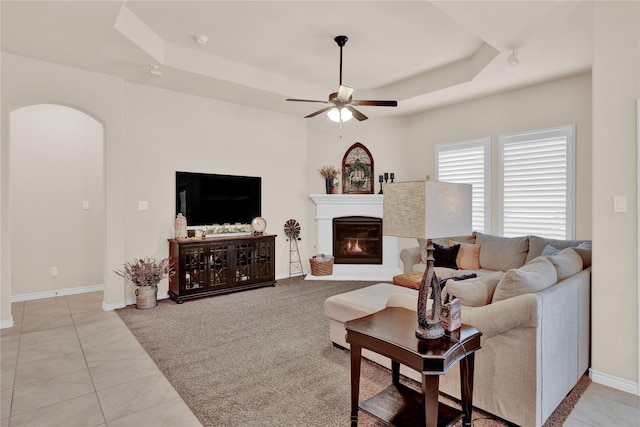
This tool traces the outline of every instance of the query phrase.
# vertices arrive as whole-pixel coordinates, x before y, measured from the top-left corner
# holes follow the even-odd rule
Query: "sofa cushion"
[[[448,280],[445,287],[446,293],[459,299],[462,305],[472,307],[477,307],[489,304],[492,300],[497,285],[502,278],[504,274],[503,272],[495,272],[490,274],[471,279],[464,280],[460,281]]]
[[[589,268],[592,264],[592,241],[583,241],[577,246],[572,248],[581,256],[583,263],[583,268]]]
[[[527,257],[528,249],[528,236],[510,238],[491,235],[480,233],[476,233],[476,244],[480,244],[480,250],[479,259],[481,268],[497,271],[506,271],[512,269],[516,269],[523,266]]]
[[[334,295],[326,299],[324,303],[324,313],[331,319],[342,322],[365,316],[379,311],[385,308],[388,297],[393,294],[415,295],[418,291],[386,283],[379,283],[352,291]]]
[[[557,275],[555,267],[546,257],[540,256],[531,261],[527,264],[519,268],[506,271],[496,288],[493,297],[492,302],[502,301],[519,295],[541,291],[548,288],[557,282]]]
[[[528,262],[541,255],[546,246],[550,245],[560,250],[569,247],[578,247],[584,243],[586,245],[582,247],[586,252],[588,249],[588,263],[583,260],[586,269],[590,264],[591,242],[586,240],[563,240],[546,238],[533,235],[529,236],[529,251],[526,260]]]
[[[570,247],[560,250],[548,244],[547,247],[543,250],[542,254],[552,263],[556,270],[557,276],[557,281],[559,282],[579,272],[583,269],[583,262],[581,257],[574,249]]]
[[[459,242],[452,240],[448,240],[448,246],[459,244],[460,246],[456,260],[457,268],[465,270],[475,270],[480,269],[480,265],[479,256],[481,247],[477,244],[465,243]]]

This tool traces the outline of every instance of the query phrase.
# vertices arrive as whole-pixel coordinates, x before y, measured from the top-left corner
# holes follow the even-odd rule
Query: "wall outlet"
[[[82,204],[83,210],[89,210],[89,201],[83,201],[83,206]]]
[[[56,277],[54,276],[58,276],[58,267],[56,266],[52,267],[51,266],[50,273],[51,271],[51,276]]]
[[[138,201],[138,210],[142,211],[143,210],[148,210],[148,202],[146,201]]]

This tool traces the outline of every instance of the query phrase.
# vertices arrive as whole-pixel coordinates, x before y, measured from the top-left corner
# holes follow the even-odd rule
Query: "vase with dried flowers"
[[[336,180],[338,175],[338,171],[335,167],[331,166],[324,166],[318,170],[325,179],[326,190],[326,194],[332,194],[334,185],[334,180]]]
[[[173,264],[170,258],[166,258],[158,262],[152,258],[146,257],[141,259],[135,259],[124,264],[122,269],[113,271],[118,275],[128,280],[137,287],[135,292],[136,298],[136,307],[140,309],[151,308],[157,306],[157,288],[158,284],[161,280],[174,274]]]

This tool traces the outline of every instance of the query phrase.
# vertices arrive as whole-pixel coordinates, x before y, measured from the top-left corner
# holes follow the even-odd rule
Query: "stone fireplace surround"
[[[317,231],[316,254],[333,255],[333,226],[332,221],[334,217],[355,216],[363,216],[379,218],[383,218],[383,195],[369,194],[311,194],[310,197],[316,205],[316,219]],[[307,275],[305,280],[334,280],[391,281],[393,276],[403,273],[399,267],[399,249],[397,236],[383,236],[383,245],[382,264],[333,264],[333,275],[319,276]]]

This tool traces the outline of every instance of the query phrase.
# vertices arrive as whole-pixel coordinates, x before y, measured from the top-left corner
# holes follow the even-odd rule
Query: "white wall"
[[[289,245],[283,233],[283,225],[288,218],[304,218],[307,191],[305,177],[307,169],[307,131],[304,119],[126,82],[124,107],[125,163],[125,189],[123,195],[125,207],[125,251],[127,259],[149,256],[159,259],[168,256],[168,238],[173,237],[173,226],[175,215],[175,171],[183,171],[258,176],[262,177],[262,215],[267,221],[267,233],[276,234],[276,276],[289,276]],[[138,201],[148,201],[149,210],[137,211]],[[168,284],[166,280],[159,285],[159,294],[166,293]]]
[[[19,295],[55,291],[61,289],[101,285],[103,280],[104,230],[103,128],[101,123],[81,111],[59,105],[41,104],[18,109],[10,113],[11,197],[10,201],[12,225],[16,238],[12,239],[12,294]],[[51,267],[58,268],[57,276],[51,276]],[[88,209],[82,208],[85,201]]]
[[[12,165],[10,158],[9,121],[10,112],[25,106],[40,104],[56,104],[65,105],[86,112],[102,123],[106,131],[104,141],[104,157],[107,167],[104,174],[105,184],[105,226],[104,231],[106,238],[103,261],[105,272],[121,265],[124,259],[124,247],[122,191],[124,187],[122,145],[122,80],[107,76],[9,54],[2,52],[2,95],[1,100],[2,138],[0,147],[2,163],[1,176],[1,219],[2,249],[0,261],[0,294],[0,321],[3,327],[12,325],[10,296],[18,292],[12,288],[12,255],[10,250],[13,240],[22,237],[19,230],[14,229],[10,215],[10,202],[11,196],[10,173]],[[124,289],[121,278],[104,273],[105,291],[104,295],[105,307],[121,304],[124,299]]]
[[[637,141],[636,100],[640,98],[640,2],[594,2],[593,125],[593,255],[594,261],[592,299],[592,368],[594,380],[640,395],[639,379],[638,280],[637,226],[638,222],[637,201]],[[613,196],[627,196],[628,213],[613,213]]]
[[[424,179],[427,174],[435,179],[434,149],[436,144],[468,140],[491,136],[492,144],[492,231],[497,233],[497,202],[498,187],[497,183],[498,135],[507,133],[548,128],[563,125],[576,124],[577,133],[576,152],[576,239],[591,239],[591,73],[579,75],[454,105],[412,116],[410,123],[410,140],[411,148],[410,169],[414,179]],[[516,68],[510,71],[518,72]]]

